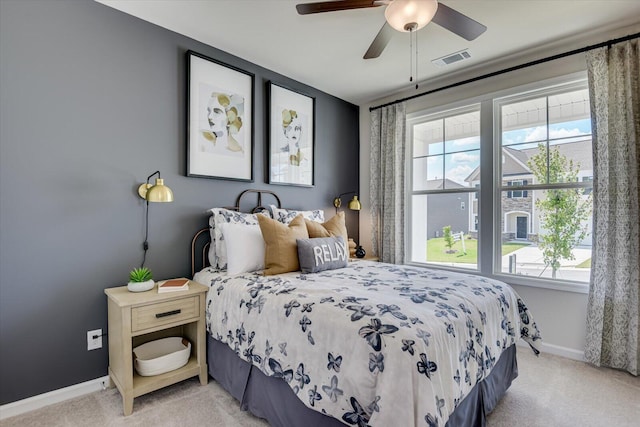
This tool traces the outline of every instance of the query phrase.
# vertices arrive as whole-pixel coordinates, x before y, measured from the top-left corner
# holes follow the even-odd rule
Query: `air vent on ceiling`
[[[465,60],[472,58],[467,49],[466,49],[432,60],[432,63],[436,65],[441,67],[446,66]]]

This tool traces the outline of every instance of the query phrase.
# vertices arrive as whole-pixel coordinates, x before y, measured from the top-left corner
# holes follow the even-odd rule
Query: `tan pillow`
[[[266,217],[262,215],[258,215],[258,221],[265,244],[265,266],[264,275],[272,275],[300,270],[297,249],[297,244],[296,239],[305,239],[309,238],[303,215],[298,215],[287,225],[275,220]]]
[[[327,237],[332,237],[343,236],[344,242],[348,242],[348,237],[345,222],[345,213],[342,210],[326,222],[320,223],[305,219],[306,225],[310,238]]]

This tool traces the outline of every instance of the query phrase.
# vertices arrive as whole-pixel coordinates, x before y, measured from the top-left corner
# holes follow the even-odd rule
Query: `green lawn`
[[[591,258],[588,259],[577,265],[576,264],[576,268],[591,268]]]
[[[434,238],[427,241],[427,262],[434,262],[477,263],[477,239],[465,239],[465,243],[466,255],[462,251],[462,242],[456,241],[452,249],[458,251],[451,254],[446,252],[448,249],[443,238]],[[529,245],[526,243],[502,243],[502,255],[508,254],[520,248]]]

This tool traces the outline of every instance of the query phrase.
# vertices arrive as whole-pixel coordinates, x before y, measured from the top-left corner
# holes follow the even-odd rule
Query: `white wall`
[[[369,108],[375,106],[425,92],[471,78],[572,50],[581,48],[640,31],[640,24],[625,28],[600,30],[577,38],[563,40],[528,52],[524,54],[514,56],[468,71],[463,74],[452,72],[448,77],[431,82],[421,83],[418,91],[413,89],[360,105],[360,196],[363,208],[360,214],[360,244],[371,254],[371,225],[369,184],[370,176],[370,115]],[[577,358],[582,357],[585,342],[587,297],[585,293],[568,292],[528,286],[513,286],[529,307],[541,331],[545,346],[543,350]],[[413,99],[407,102],[407,114],[466,100],[479,96],[586,70],[585,54],[577,54],[565,58],[537,65]]]

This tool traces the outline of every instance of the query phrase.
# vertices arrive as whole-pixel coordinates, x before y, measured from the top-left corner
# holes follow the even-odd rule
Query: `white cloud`
[[[546,138],[547,133],[546,131],[546,127],[539,126],[535,128],[532,131],[528,132],[524,138],[524,142],[538,141],[547,139]]]
[[[470,185],[464,181],[475,168],[465,164],[462,164],[446,171],[446,177],[451,180],[466,186]]]
[[[474,145],[479,146],[479,136],[472,136],[474,137],[463,138],[455,140],[449,141],[447,141],[447,144],[452,144],[453,146],[460,147],[465,147],[470,145]]]
[[[562,128],[560,129],[551,129],[550,131],[550,135],[551,139],[571,137],[574,136],[584,135],[584,132],[580,131],[578,128],[570,129],[566,129]]]
[[[457,163],[477,163],[479,160],[479,154],[463,153],[454,153],[451,157],[451,161]]]
[[[566,138],[575,136],[584,135],[584,132],[579,130],[578,128],[569,129],[563,128],[557,129],[551,128],[549,132],[550,139]],[[539,126],[528,132],[524,139],[524,142],[538,141],[546,139],[546,127]]]

